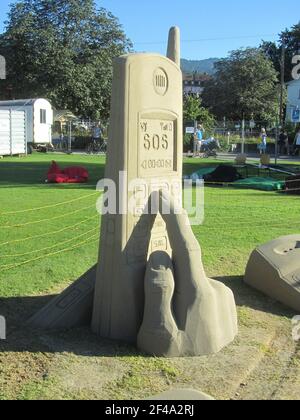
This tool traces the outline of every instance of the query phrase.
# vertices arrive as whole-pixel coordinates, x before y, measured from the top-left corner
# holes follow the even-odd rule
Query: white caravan
[[[14,136],[13,134],[16,129],[14,126],[14,120],[16,119],[11,117],[21,112],[25,113],[25,144],[27,144],[27,151],[43,147],[45,148],[52,147],[52,136],[53,114],[52,106],[48,100],[39,98],[41,99],[14,100],[10,101],[0,101],[0,112],[3,127],[6,128],[0,136],[0,142],[3,143],[5,138],[7,144],[8,140],[6,132],[9,125],[11,151],[13,150],[12,140]],[[13,154],[12,151],[8,154]],[[0,126],[0,132],[1,130],[1,124]],[[6,144],[6,150],[8,148]]]

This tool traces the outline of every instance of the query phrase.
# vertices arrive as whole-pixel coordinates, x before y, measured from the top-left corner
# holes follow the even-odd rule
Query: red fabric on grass
[[[89,175],[88,171],[83,167],[69,167],[62,170],[54,160],[50,167],[47,175],[47,179],[49,183],[84,183],[88,181]]]
[[[65,169],[63,171],[65,175],[69,176],[70,179],[75,179],[78,177],[88,180],[89,174],[88,172],[85,168],[81,167],[69,167]]]
[[[52,163],[49,169],[48,174],[48,175],[53,174],[59,174],[63,173],[63,172],[56,162],[54,161],[52,161]]]

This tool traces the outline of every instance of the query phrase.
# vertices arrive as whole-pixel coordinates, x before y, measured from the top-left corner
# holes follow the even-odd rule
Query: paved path
[[[280,156],[278,159],[278,164],[295,163],[299,163],[300,165],[300,156]],[[237,154],[228,153],[224,153],[220,152],[222,153],[218,153],[218,158],[221,159],[225,159],[234,160],[237,156]],[[259,162],[261,157],[256,154],[247,154],[249,160]],[[271,158],[273,161],[272,163],[276,162],[275,161],[275,156],[271,154]]]

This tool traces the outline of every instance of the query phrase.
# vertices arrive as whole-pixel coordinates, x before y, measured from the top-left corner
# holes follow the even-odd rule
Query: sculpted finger
[[[172,249],[182,251],[178,254],[187,253],[191,251],[198,252],[201,256],[201,250],[198,242],[195,237],[191,228],[190,222],[186,211],[175,202],[172,196],[167,193],[168,192],[162,190],[160,193],[160,204],[162,216],[166,223],[169,236],[170,242]]]
[[[163,191],[161,192],[162,210],[162,216],[165,221],[170,242],[173,254],[173,259],[175,275],[175,287],[174,310],[179,328],[185,330],[187,319],[187,315],[190,311],[197,297],[198,298],[203,298],[208,287],[208,281],[203,268],[201,250],[200,246],[193,232],[186,212],[182,208],[181,210],[175,207],[173,199]],[[163,211],[169,207],[170,211]]]
[[[174,279],[172,262],[170,256],[164,252],[155,252],[150,257],[147,268],[145,278],[145,306],[143,322],[138,335],[138,348],[147,353],[156,356],[167,356],[169,357],[180,355],[180,337],[176,323],[172,311],[172,301],[174,290]]]

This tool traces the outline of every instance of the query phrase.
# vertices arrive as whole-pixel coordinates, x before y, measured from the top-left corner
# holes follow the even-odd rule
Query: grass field
[[[218,187],[205,187],[205,223],[193,228],[202,247],[204,264],[208,275],[221,280],[234,290],[239,310],[240,334],[235,343],[215,357],[168,360],[143,357],[130,348],[115,343],[99,342],[87,329],[43,334],[23,329],[22,322],[49,300],[49,296],[57,293],[81,275],[97,261],[100,221],[95,204],[99,194],[95,188],[97,181],[103,177],[105,164],[104,157],[90,156],[37,154],[26,158],[8,158],[0,161],[0,313],[8,319],[8,340],[0,343],[0,399],[65,398],[142,398],[174,386],[195,387],[212,394],[215,398],[300,398],[300,369],[299,348],[292,342],[290,318],[295,315],[284,307],[247,288],[241,281],[248,258],[254,247],[276,237],[300,232],[300,214],[299,197],[276,193]],[[46,172],[53,158],[61,165],[85,165],[90,173],[90,182],[84,185],[50,185],[45,182]],[[217,165],[219,161],[202,161],[190,159],[184,162],[184,173],[191,173],[201,165]]]
[[[98,194],[95,187],[98,180],[103,177],[104,169],[104,157],[78,157],[63,155],[58,156],[44,155],[34,155],[25,159],[6,159],[0,163],[0,198],[1,202],[0,219],[0,295],[5,296],[16,296],[44,292],[78,277],[84,271],[95,262],[97,255],[97,249],[99,238],[99,227],[100,221],[95,205]],[[86,185],[55,185],[45,183],[48,168],[54,157],[64,166],[85,164],[90,172],[90,182]]]

